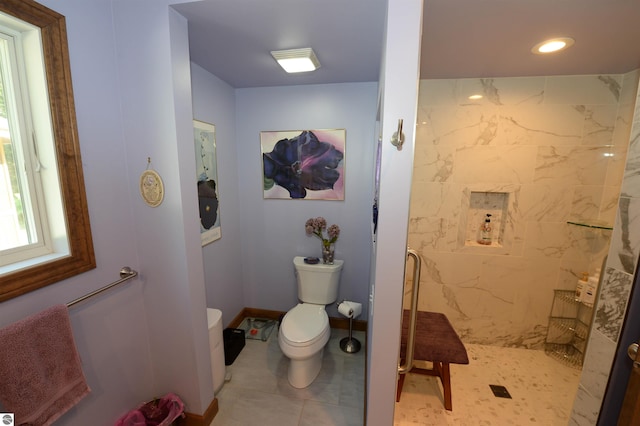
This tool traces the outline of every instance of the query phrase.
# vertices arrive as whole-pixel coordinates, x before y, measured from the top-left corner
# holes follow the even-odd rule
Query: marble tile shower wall
[[[595,318],[584,363],[580,382],[569,424],[583,426],[596,424],[614,357],[630,294],[640,252],[640,96],[634,90],[633,97],[636,107],[632,119],[628,150],[616,217],[598,302],[595,311]],[[625,76],[638,80],[638,71]]]
[[[424,258],[419,309],[445,312],[464,341],[470,343],[533,348],[543,348],[554,288],[574,289],[582,270],[594,271],[608,251],[611,231],[589,231],[566,224],[570,220],[614,224],[623,177],[639,74],[635,72],[621,75],[566,76],[441,80],[422,80],[420,86],[415,160],[408,243]],[[501,228],[501,239],[488,247],[474,246],[459,236],[469,234],[460,228],[481,224],[466,224],[469,191],[507,193],[509,199]],[[467,98],[473,94],[483,94],[483,99],[475,102]]]

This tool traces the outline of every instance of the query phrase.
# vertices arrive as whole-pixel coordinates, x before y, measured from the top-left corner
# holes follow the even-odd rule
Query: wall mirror
[[[89,220],[76,121],[65,22],[64,16],[31,0],[5,0],[0,3],[0,302],[26,293],[92,269],[96,266]]]

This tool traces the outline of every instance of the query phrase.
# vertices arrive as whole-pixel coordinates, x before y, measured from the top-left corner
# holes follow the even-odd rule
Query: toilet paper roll
[[[348,318],[352,318],[353,310],[346,301],[341,303],[338,306],[338,312]]]
[[[338,309],[339,313],[340,313],[348,318],[356,318],[361,314],[362,310],[362,304],[356,302],[348,301],[344,301],[338,305]]]

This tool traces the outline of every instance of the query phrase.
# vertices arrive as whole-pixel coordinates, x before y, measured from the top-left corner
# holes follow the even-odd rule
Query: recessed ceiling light
[[[560,37],[543,41],[535,45],[531,50],[534,54],[546,54],[555,52],[571,47],[575,43],[574,39],[567,37]]]
[[[483,95],[479,94],[473,94],[468,97],[469,100],[478,100],[483,98]]]
[[[285,71],[289,73],[307,72],[315,70],[321,66],[314,52],[311,48],[302,48],[300,49],[294,49],[275,51],[271,51],[271,54]]]

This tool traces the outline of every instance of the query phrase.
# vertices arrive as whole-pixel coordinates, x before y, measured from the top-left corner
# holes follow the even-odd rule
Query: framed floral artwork
[[[203,246],[221,238],[220,213],[218,193],[217,158],[216,151],[215,126],[211,124],[196,120],[194,120],[194,140],[196,159],[196,171],[200,221],[200,231],[202,244]]]
[[[260,135],[263,165],[263,194],[265,199],[303,199],[326,200],[344,200],[344,169],[346,138],[346,129],[323,130],[263,131]]]

